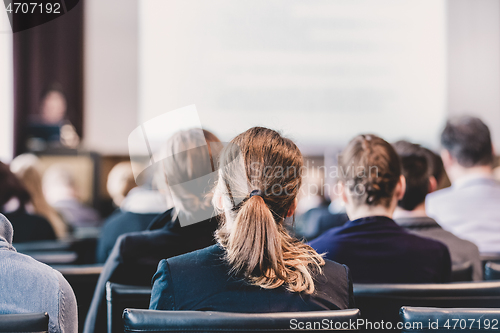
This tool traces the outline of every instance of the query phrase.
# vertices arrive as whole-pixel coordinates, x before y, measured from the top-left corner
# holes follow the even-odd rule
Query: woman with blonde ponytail
[[[207,248],[161,261],[154,278],[150,309],[165,310],[207,310],[237,312],[270,312],[327,310],[353,308],[352,284],[347,267],[325,259],[309,246],[290,236],[284,226],[285,218],[293,216],[296,206],[296,199],[300,188],[303,159],[299,149],[292,141],[267,128],[255,127],[237,136],[223,150],[219,158],[219,175],[212,201],[221,221],[216,234],[217,244]]]

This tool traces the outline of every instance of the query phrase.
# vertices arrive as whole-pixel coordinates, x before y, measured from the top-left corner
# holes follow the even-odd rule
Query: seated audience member
[[[443,149],[441,154],[446,171],[452,183],[451,187],[427,195],[426,209],[429,216],[435,218],[443,228],[451,232],[457,236],[475,243],[478,247],[480,252],[500,252],[500,183],[493,179],[492,168],[494,156],[492,143],[489,129],[480,119],[466,116],[449,120],[441,136],[441,142]]]
[[[339,204],[339,199],[335,197],[332,192],[331,196],[333,200],[329,202],[325,200],[319,207],[312,208],[297,218],[294,230],[295,236],[310,241],[317,237],[327,230],[332,228],[341,226],[346,223],[349,219],[345,211],[343,204]]]
[[[10,165],[11,171],[17,176],[31,196],[31,202],[33,207],[34,213],[43,217],[49,221],[56,234],[57,238],[62,239],[68,236],[68,227],[53,207],[49,205],[45,198],[42,187],[42,176],[40,170],[40,161],[34,154],[22,154],[13,159]]]
[[[44,218],[40,216],[31,214],[34,210],[30,200],[30,196],[28,192],[23,186],[21,182],[10,170],[8,166],[0,162],[0,213],[4,214],[11,222],[15,231],[15,235],[14,242],[24,242],[42,240],[54,240],[56,237],[54,230],[49,222]]]
[[[432,152],[418,145],[410,143],[406,141],[398,141],[394,146],[401,159],[402,170],[406,180],[406,191],[404,197],[399,202],[394,215],[395,222],[409,231],[421,236],[431,238],[440,241],[448,246],[451,255],[452,265],[458,265],[470,262],[473,266],[473,280],[477,281],[482,280],[482,268],[479,251],[476,245],[468,241],[461,239],[449,232],[444,230],[435,220],[427,216],[425,209],[425,198],[427,194],[435,191],[437,184],[431,168],[432,162],[436,155]]]
[[[120,207],[127,195],[131,190],[137,186],[135,180],[132,168],[131,161],[124,161],[116,164],[111,170],[108,175],[107,182],[107,190],[112,200],[115,207]]]
[[[398,201],[402,199],[405,192],[405,179],[401,172],[401,167],[398,155],[390,144],[375,135],[361,135],[354,138],[343,151],[339,159],[340,177],[339,190],[350,220],[344,226],[331,229],[309,243],[318,253],[326,253],[327,258],[349,266],[355,283],[430,283],[449,282],[451,273],[451,262],[447,247],[440,242],[409,233],[393,221],[392,217]]]
[[[109,217],[105,221],[101,231],[101,236],[98,242],[96,252],[96,263],[104,263],[108,257],[118,237],[123,234],[133,232],[146,230],[153,219],[158,215],[164,212],[173,205],[167,203],[165,196],[158,191],[152,188],[152,183],[153,177],[149,175],[144,178],[138,179],[140,186],[136,187],[135,181],[130,162],[123,162],[116,165],[111,171],[108,177],[107,188],[114,202],[119,208]]]
[[[0,213],[0,314],[40,313],[47,312],[49,316],[49,333],[73,333],[78,331],[77,307],[76,298],[70,285],[60,273],[46,265],[39,262],[29,256],[18,253],[12,245],[13,235],[13,229],[11,223]]]
[[[86,205],[80,201],[75,178],[73,174],[69,168],[62,164],[54,164],[46,170],[43,179],[43,189],[48,202],[58,211],[66,222],[73,227],[94,227],[101,225],[101,218],[96,210]]]
[[[284,226],[284,219],[293,214],[297,203],[296,199],[301,183],[300,170],[303,164],[301,152],[293,142],[270,129],[255,127],[237,136],[221,153],[219,175],[213,201],[218,212],[226,214],[216,234],[218,244],[204,249],[161,261],[154,277],[150,309],[161,310],[206,310],[236,312],[272,312],[346,309],[354,306],[351,280],[347,267],[324,259],[310,247],[289,235]]]
[[[189,180],[189,185],[195,185],[199,188],[211,187],[209,181],[205,176],[213,172],[211,150],[203,131],[196,129],[176,133],[166,142],[164,156],[173,156],[160,161],[151,167],[158,166],[163,176],[165,187],[167,182],[172,185],[170,191],[175,203],[175,209],[170,209],[155,218],[146,231],[137,232],[121,235],[117,240],[105,264],[97,284],[92,302],[85,323],[84,332],[106,332],[106,312],[105,285],[108,281],[125,284],[150,286],[160,260],[206,247],[215,243],[214,236],[218,223],[214,217],[214,211],[210,204],[210,198],[205,195],[209,192],[201,193],[193,193],[179,184]],[[201,214],[206,217],[204,221],[188,225],[181,224],[189,217]]]

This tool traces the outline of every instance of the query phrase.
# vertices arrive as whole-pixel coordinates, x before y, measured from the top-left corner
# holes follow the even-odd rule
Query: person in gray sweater
[[[49,316],[49,333],[72,333],[78,331],[77,304],[74,293],[70,285],[60,273],[46,265],[37,261],[31,257],[17,252],[12,245],[13,231],[11,223],[4,215],[0,214],[0,314],[33,313],[40,313],[47,312]]]
[[[425,199],[428,193],[435,191],[439,180],[434,175],[442,174],[442,163],[439,163],[439,157],[431,151],[418,145],[405,141],[398,141],[394,146],[401,159],[401,163],[407,186],[403,199],[399,201],[397,210],[394,215],[394,220],[402,227],[420,236],[438,240],[448,246],[453,266],[458,266],[467,262],[471,262],[473,269],[473,280],[476,281],[482,280],[482,269],[478,247],[472,242],[462,239],[451,233],[445,230],[433,219],[426,215]]]

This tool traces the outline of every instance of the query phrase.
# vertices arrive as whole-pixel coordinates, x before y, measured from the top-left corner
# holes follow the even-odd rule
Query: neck
[[[413,210],[411,211],[403,209],[399,207],[397,207],[394,213],[394,218],[396,219],[400,218],[417,217],[427,217],[427,215],[425,209],[425,202],[424,202],[419,205]]]
[[[484,166],[478,166],[467,168],[462,167],[457,165],[457,166],[453,167],[448,171],[449,177],[452,182],[453,183],[461,179],[471,176],[477,176],[492,177],[493,173],[492,166],[488,165]]]
[[[350,220],[355,220],[372,216],[382,216],[387,217],[392,219],[394,211],[394,209],[389,208],[382,206],[373,206],[375,207],[369,206],[364,205],[362,206],[356,207],[356,209],[354,209],[350,212],[348,212],[348,217],[349,215]]]

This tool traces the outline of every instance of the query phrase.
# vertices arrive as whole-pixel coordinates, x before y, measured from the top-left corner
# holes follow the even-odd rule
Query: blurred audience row
[[[51,166],[42,174],[40,161],[35,155],[29,154],[18,155],[11,163],[10,167],[0,162],[0,212],[6,216],[12,223],[15,231],[14,242],[24,242],[42,240],[64,239],[68,237],[73,227],[99,226],[102,220],[96,210],[80,201],[75,176],[69,168],[63,164],[55,164]]]
[[[494,152],[489,129],[481,120],[473,117],[460,117],[449,120],[441,135],[442,150],[439,155],[417,144],[401,141],[391,144],[376,135],[366,134],[355,137],[339,155],[335,192],[330,203],[325,201],[298,217],[296,226],[291,222],[298,206],[298,195],[303,181],[300,170],[304,167],[302,153],[293,142],[270,129],[259,127],[252,128],[234,138],[229,145],[216,152],[218,138],[208,131],[190,130],[174,134],[165,145],[166,156],[175,156],[175,161],[166,159],[158,163],[160,169],[143,173],[136,184],[130,163],[117,164],[108,176],[108,190],[118,208],[104,223],[97,247],[97,261],[104,264],[84,327],[85,333],[105,331],[107,319],[105,293],[106,282],[152,286],[150,310],[207,310],[237,312],[269,312],[344,309],[354,307],[352,283],[450,283],[453,265],[473,264],[473,280],[482,280],[480,253],[500,252],[500,184],[494,178]],[[27,241],[46,232],[46,238],[65,237],[71,227],[99,224],[99,217],[79,201],[73,176],[61,168],[48,169],[42,179],[35,156],[19,156],[9,167],[1,165],[1,210],[14,226],[14,241]],[[0,245],[12,249],[12,231],[4,219],[0,234]],[[57,321],[60,315],[55,315],[53,325],[61,325]],[[452,185],[444,188],[448,176]],[[210,173],[217,179],[205,178]]]

